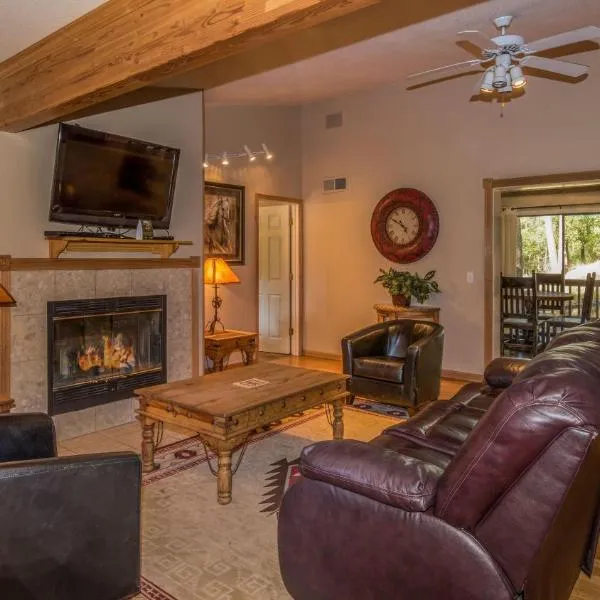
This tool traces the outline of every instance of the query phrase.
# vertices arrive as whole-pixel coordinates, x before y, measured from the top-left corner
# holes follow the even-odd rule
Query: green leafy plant
[[[388,271],[380,269],[380,274],[373,283],[381,283],[384,288],[389,292],[391,296],[403,296],[407,298],[414,296],[420,304],[425,302],[432,293],[439,293],[440,289],[438,283],[433,279],[436,272],[435,270],[429,271],[423,278],[416,273],[413,274],[407,271],[399,271],[390,267]]]

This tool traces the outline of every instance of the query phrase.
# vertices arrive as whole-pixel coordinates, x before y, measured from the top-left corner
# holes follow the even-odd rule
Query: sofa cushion
[[[372,356],[370,357],[355,358],[353,361],[353,370],[355,376],[377,379],[400,384],[403,382],[404,367],[404,359],[388,356]]]

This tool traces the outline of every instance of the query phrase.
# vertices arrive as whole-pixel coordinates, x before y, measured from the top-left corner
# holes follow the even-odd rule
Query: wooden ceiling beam
[[[250,50],[264,44],[379,3],[384,0],[109,0],[107,2],[27,49],[0,64],[0,131],[19,131],[66,117],[158,81]]]

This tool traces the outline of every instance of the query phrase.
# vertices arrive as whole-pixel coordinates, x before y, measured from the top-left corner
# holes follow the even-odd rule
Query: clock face
[[[383,256],[394,262],[406,264],[418,260],[427,254],[433,247],[437,239],[439,228],[439,218],[437,210],[433,203],[424,193],[412,188],[400,188],[388,193],[377,205],[373,213],[371,224],[371,231],[374,244]]]
[[[415,211],[409,207],[403,206],[394,209],[389,214],[386,221],[386,232],[390,239],[396,244],[400,246],[406,246],[412,243],[418,237],[420,229],[420,223],[419,218]]]

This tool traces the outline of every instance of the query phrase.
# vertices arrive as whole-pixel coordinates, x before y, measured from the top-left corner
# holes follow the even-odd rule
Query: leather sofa
[[[284,496],[278,524],[279,561],[284,583],[294,600],[567,600],[581,570],[591,576],[600,530],[600,321],[565,331],[532,360],[496,359],[485,370],[486,385],[468,384],[451,400],[432,403],[413,418],[387,429],[369,443],[351,440],[314,443],[303,450],[300,468],[303,476]]]
[[[438,398],[440,389],[443,350],[444,330],[442,326],[433,322],[410,320],[390,320],[365,328],[342,339],[343,371],[350,376],[349,387],[351,394],[405,407],[412,414],[422,406]]]
[[[118,600],[132,596],[139,590],[140,574],[140,497],[141,471],[139,457],[134,453],[118,453],[57,457],[54,427],[51,418],[43,414],[0,415],[0,575],[0,597],[9,600]]]

